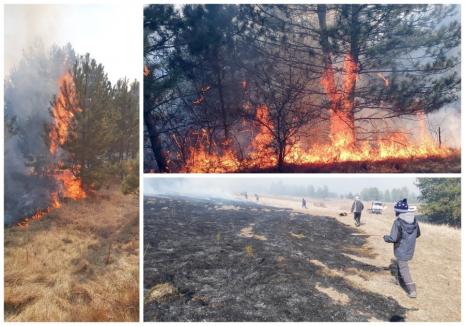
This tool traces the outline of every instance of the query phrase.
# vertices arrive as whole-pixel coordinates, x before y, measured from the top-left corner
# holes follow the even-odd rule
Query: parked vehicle
[[[382,213],[385,208],[384,203],[380,201],[372,201],[371,209],[370,207],[368,210],[371,214],[382,214]]]

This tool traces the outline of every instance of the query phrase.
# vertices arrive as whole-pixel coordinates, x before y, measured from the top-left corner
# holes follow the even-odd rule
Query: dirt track
[[[146,298],[144,305],[144,320],[149,321],[376,321],[402,320],[409,311],[391,297],[370,290],[360,285],[368,281],[367,275],[383,275],[388,283],[391,278],[389,266],[362,262],[373,258],[377,255],[367,244],[366,236],[358,236],[359,231],[331,217],[314,216],[290,209],[259,205],[249,202],[222,200],[206,200],[177,197],[164,197],[144,199],[144,291]]]

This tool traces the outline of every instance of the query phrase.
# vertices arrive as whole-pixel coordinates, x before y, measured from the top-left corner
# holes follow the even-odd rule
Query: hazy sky
[[[396,188],[406,187],[411,191],[418,193],[418,189],[414,184],[416,178],[408,177],[353,177],[349,178],[345,177],[319,176],[287,175],[286,176],[256,177],[243,177],[239,176],[212,178],[208,177],[168,178],[144,178],[144,194],[163,193],[170,193],[175,192],[189,194],[210,194],[214,195],[231,194],[242,191],[253,192],[265,192],[270,189],[271,183],[280,181],[285,185],[303,185],[301,186],[313,185],[315,188],[327,185],[330,191],[338,194],[355,193],[359,193],[363,188],[372,187],[377,187],[381,190]]]
[[[5,23],[5,73],[7,74],[21,58],[23,49],[27,49],[29,45],[39,39],[48,47],[54,44],[62,46],[69,42],[78,54],[90,53],[93,58],[104,65],[109,77],[112,82],[125,76],[132,80],[140,77],[142,69],[142,7],[136,4],[128,2],[126,4],[98,5],[6,5],[4,11]]]

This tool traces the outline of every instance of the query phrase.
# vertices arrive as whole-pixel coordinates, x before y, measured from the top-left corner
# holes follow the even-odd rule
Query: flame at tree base
[[[417,114],[419,139],[414,139],[410,136],[397,130],[387,131],[378,134],[377,139],[365,140],[357,140],[353,109],[354,103],[354,91],[358,75],[358,67],[351,55],[345,55],[342,70],[342,84],[338,86],[333,65],[329,62],[320,80],[322,86],[329,101],[329,144],[306,144],[295,137],[287,140],[287,148],[278,148],[284,141],[275,139],[273,134],[274,126],[267,106],[263,105],[256,108],[255,120],[252,124],[252,130],[259,130],[252,139],[246,156],[240,151],[240,155],[229,148],[220,154],[212,148],[207,151],[204,145],[191,147],[186,161],[181,172],[234,172],[251,169],[268,169],[277,167],[278,163],[295,165],[322,164],[331,164],[345,162],[379,162],[389,160],[421,159],[434,158],[445,158],[456,155],[460,151],[449,148],[438,146],[432,138],[427,128],[425,114],[421,111]],[[389,81],[383,77],[384,85],[389,86]]]
[[[55,209],[60,208],[62,199],[67,199],[78,200],[86,198],[86,193],[79,177],[80,166],[75,165],[71,168],[65,168],[63,162],[56,159],[59,155],[59,148],[65,144],[72,130],[76,113],[83,111],[79,106],[74,80],[70,72],[65,72],[59,80],[59,92],[55,100],[51,111],[53,119],[50,130],[48,134],[50,143],[49,150],[52,161],[48,169],[47,175],[55,180],[58,190],[50,193],[49,207],[37,210],[32,216],[23,218],[16,225],[25,229],[32,221],[39,221]]]
[[[424,113],[420,112],[416,115],[418,119],[419,139],[416,141],[407,134],[395,131],[380,134],[376,139],[356,142],[352,137],[352,133],[347,134],[347,127],[343,127],[338,134],[330,133],[330,144],[319,144],[305,147],[304,143],[297,141],[290,141],[294,146],[288,146],[284,160],[284,164],[291,165],[317,165],[350,162],[379,162],[391,160],[423,159],[436,158],[445,158],[457,155],[459,150],[439,146],[435,143],[426,127],[426,119]],[[230,148],[220,154],[206,149],[203,145],[189,150],[189,158],[181,172],[204,173],[222,173],[235,172],[243,170],[271,169],[276,167],[278,161],[276,152],[273,148],[273,138],[270,129],[271,123],[267,106],[261,106],[257,108],[256,119],[259,123],[258,132],[252,140],[249,153],[243,159]],[[332,120],[333,126],[338,124]]]
[[[330,146],[316,146],[309,150],[303,150],[299,143],[291,148],[284,161],[285,165],[325,165],[350,162],[379,162],[396,160],[423,159],[434,159],[438,158],[445,159],[459,154],[459,151],[449,148],[444,148],[412,145],[412,147],[405,146],[393,140],[386,140],[376,144],[364,144],[359,146],[355,146],[355,150],[350,149],[344,150],[345,149],[336,150]],[[276,162],[278,161],[276,157],[263,157],[252,154],[246,159],[241,160],[230,150],[227,155],[220,155],[213,153],[209,153],[203,148],[191,151],[192,159],[189,159],[189,164],[184,167],[182,172],[199,173],[226,173],[237,172],[242,170],[259,169],[268,169],[277,167]],[[393,138],[404,138],[399,136]]]

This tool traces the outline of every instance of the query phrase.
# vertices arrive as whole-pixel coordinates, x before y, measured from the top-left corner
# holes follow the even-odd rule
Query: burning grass
[[[48,135],[50,162],[45,174],[55,181],[57,189],[50,192],[49,206],[38,210],[31,216],[24,217],[16,224],[21,227],[27,227],[31,222],[40,220],[45,216],[49,214],[55,209],[60,208],[63,199],[67,199],[80,200],[86,198],[87,194],[79,177],[80,166],[75,164],[71,167],[67,167],[62,159],[63,154],[61,146],[65,144],[71,132],[70,130],[74,124],[75,114],[82,111],[78,105],[78,101],[73,78],[69,72],[65,72],[61,77],[59,81],[59,91],[57,97],[54,102],[51,111],[53,119]],[[67,104],[73,109],[69,111],[65,108]]]
[[[334,68],[330,63],[321,77],[321,84],[330,102],[328,125],[329,135],[322,129],[318,134],[308,137],[303,130],[290,133],[287,137],[281,138],[280,131],[280,122],[267,105],[263,104],[251,109],[250,104],[246,106],[250,116],[255,116],[251,121],[243,120],[237,132],[247,134],[249,144],[242,144],[237,140],[237,147],[229,139],[216,143],[205,128],[196,133],[196,141],[190,145],[182,164],[178,167],[179,172],[202,173],[253,172],[408,172],[460,172],[460,150],[441,145],[441,140],[435,140],[429,130],[426,114],[422,109],[417,108],[415,112],[410,114],[409,118],[414,121],[415,127],[411,130],[401,121],[386,121],[382,130],[371,130],[368,137],[363,131],[367,127],[355,126],[354,99],[349,96],[355,87],[358,68],[352,57],[348,54],[344,60],[341,78],[341,85],[337,85]]]
[[[293,146],[288,145],[284,148],[283,161],[279,163],[273,131],[273,123],[270,119],[267,106],[259,106],[256,113],[256,118],[261,124],[256,135],[253,136],[250,145],[244,150],[237,151],[232,148],[231,144],[224,146],[213,145],[209,150],[203,145],[198,144],[190,148],[187,160],[179,172],[204,173],[255,172],[355,172],[395,173],[402,172],[431,173],[438,172],[460,172],[460,150],[437,145],[427,128],[425,115],[420,111],[417,115],[417,119],[419,134],[415,137],[399,130],[387,131],[377,135],[376,139],[361,141],[356,141],[353,127],[348,128],[342,113],[334,109],[331,118],[330,142],[326,144],[310,144],[294,139],[290,142]],[[257,128],[252,124],[251,129]]]
[[[312,132],[311,127],[302,127],[300,133],[296,130],[283,137],[281,134],[286,127],[281,126],[282,122],[270,109],[269,105],[262,104],[250,112],[255,111],[255,118],[250,121],[243,120],[239,132],[248,134],[249,144],[234,146],[229,138],[219,143],[213,142],[206,129],[202,128],[195,142],[190,147],[179,172],[204,173],[253,172],[393,172],[460,172],[460,150],[441,145],[441,140],[435,140],[429,129],[425,112],[420,107],[408,116],[414,121],[416,127],[412,130],[402,125],[402,121],[386,120],[382,130],[373,127],[356,126],[353,94],[358,76],[358,65],[350,55],[345,55],[342,72],[338,84],[334,67],[329,63],[321,77],[321,85],[330,103],[328,120],[326,125],[329,129],[329,135],[323,136],[327,131],[320,130],[320,135],[304,136],[306,132]],[[384,82],[389,84],[389,80],[383,77]],[[369,136],[364,133],[370,129]],[[246,105],[249,111],[251,105]],[[300,119],[294,116],[293,120]]]
[[[328,163],[287,164],[286,163],[280,172],[291,173],[442,173],[446,172],[451,173],[460,173],[461,169],[461,159],[460,152],[452,151],[450,155],[446,157],[442,156],[434,156],[422,158],[395,158],[376,161],[371,160],[357,161],[351,161]],[[236,172],[253,173],[262,173],[279,172],[277,167],[261,168],[247,168]]]
[[[5,229],[5,321],[137,321],[139,313],[138,266],[138,198],[134,196],[124,196],[116,189],[112,188],[81,201],[65,201],[42,219],[21,227],[15,226]]]

